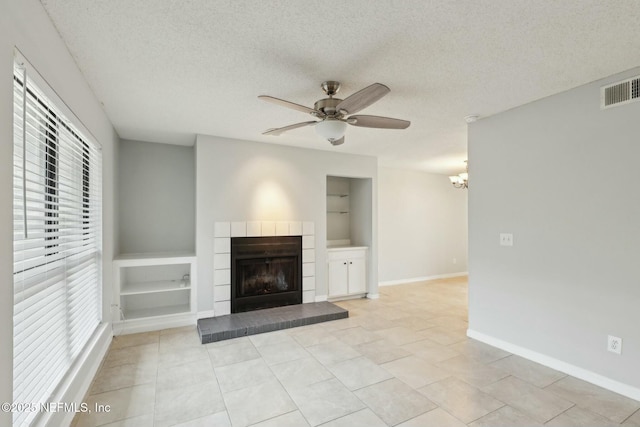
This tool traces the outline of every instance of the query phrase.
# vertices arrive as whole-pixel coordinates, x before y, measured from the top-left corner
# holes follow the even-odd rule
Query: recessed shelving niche
[[[114,317],[114,330],[118,333],[127,333],[181,326],[195,323],[195,272],[196,256],[191,253],[161,253],[159,254],[128,254],[117,257],[114,261],[114,276],[117,313]]]

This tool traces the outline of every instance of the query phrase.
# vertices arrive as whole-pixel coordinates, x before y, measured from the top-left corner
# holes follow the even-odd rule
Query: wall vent
[[[625,104],[640,100],[640,76],[638,76],[619,82],[605,86],[601,88],[601,107],[602,109]]]

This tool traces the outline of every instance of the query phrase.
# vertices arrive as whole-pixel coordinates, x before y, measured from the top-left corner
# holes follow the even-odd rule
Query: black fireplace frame
[[[231,238],[231,313],[235,313],[302,303],[302,236],[274,236],[272,237],[237,237]],[[261,258],[286,257],[294,257],[294,275],[296,283],[293,290],[264,295],[250,296],[243,296],[239,295],[237,282],[238,278],[238,261]]]

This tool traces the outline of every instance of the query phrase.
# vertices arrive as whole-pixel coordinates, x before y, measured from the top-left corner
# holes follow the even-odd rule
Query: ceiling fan
[[[285,107],[308,113],[321,120],[302,122],[279,128],[274,128],[267,130],[262,134],[277,136],[284,132],[306,126],[315,126],[317,133],[334,145],[344,144],[344,135],[346,131],[347,124],[360,127],[391,129],[405,129],[410,126],[410,121],[386,117],[366,115],[350,115],[360,111],[377,101],[391,91],[388,87],[379,83],[375,83],[351,95],[344,100],[333,97],[340,90],[340,82],[334,81],[326,81],[321,84],[321,87],[328,97],[315,102],[313,109],[308,107],[266,95],[259,95],[259,99]]]

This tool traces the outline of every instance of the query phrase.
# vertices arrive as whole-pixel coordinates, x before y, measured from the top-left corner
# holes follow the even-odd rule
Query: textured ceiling
[[[286,0],[41,0],[121,138],[179,144],[193,144],[195,133],[377,156],[381,165],[412,168],[439,173],[461,172],[466,154],[466,115],[477,114],[483,117],[640,65],[640,1],[627,0],[468,0],[446,1],[406,0],[352,0],[330,1]],[[309,120],[311,116],[258,100],[257,95],[266,94],[308,106],[324,96],[319,84],[326,79],[342,81],[341,99],[376,81],[391,87],[391,93],[361,113],[408,119],[412,124],[407,130],[382,130],[348,127],[345,144],[336,148],[317,136],[313,128],[299,128],[277,137],[260,135],[264,130]]]

